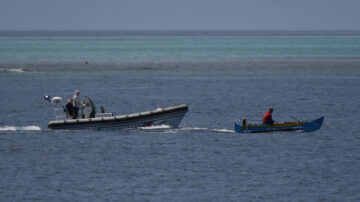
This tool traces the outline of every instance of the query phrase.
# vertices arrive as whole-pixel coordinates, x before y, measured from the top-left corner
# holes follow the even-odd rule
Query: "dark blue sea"
[[[66,31],[62,32],[30,31],[25,32],[0,31],[0,201],[360,201],[360,195],[360,31],[201,31]],[[55,118],[51,105],[43,99],[43,95],[60,96],[66,99],[72,97],[75,90],[80,90],[80,97],[89,96],[98,108],[103,105],[106,111],[119,115],[145,111],[184,103],[190,107],[178,129],[162,126],[129,130],[48,130],[47,123]],[[320,130],[311,133],[299,132],[281,132],[250,134],[234,134],[234,121],[246,117],[249,122],[258,123],[269,107],[274,108],[273,118],[277,121],[292,121],[291,117],[301,120],[312,120],[325,115],[324,124]]]

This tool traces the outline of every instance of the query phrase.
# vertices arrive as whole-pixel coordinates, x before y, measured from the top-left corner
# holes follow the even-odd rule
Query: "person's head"
[[[71,99],[72,98],[68,99],[68,103],[72,103],[74,101]]]
[[[75,95],[78,96],[80,95],[80,91],[79,90],[75,90]]]
[[[273,108],[269,108],[268,112],[272,113],[273,112]]]

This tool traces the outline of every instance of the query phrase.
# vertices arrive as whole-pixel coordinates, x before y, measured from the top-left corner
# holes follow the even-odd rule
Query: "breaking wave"
[[[3,132],[6,131],[39,131],[42,129],[38,126],[3,126],[1,127],[0,128],[0,132],[3,131]]]

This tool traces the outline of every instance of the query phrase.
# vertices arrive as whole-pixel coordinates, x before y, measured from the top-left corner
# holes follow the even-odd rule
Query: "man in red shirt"
[[[263,119],[262,121],[264,125],[265,124],[274,125],[274,119],[273,121],[272,116],[273,108],[271,108],[264,114]]]

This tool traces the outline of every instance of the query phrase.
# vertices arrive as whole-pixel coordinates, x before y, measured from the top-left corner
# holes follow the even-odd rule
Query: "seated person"
[[[65,107],[66,107],[66,111],[68,116],[73,117],[73,100],[70,98],[67,103]]]
[[[273,121],[272,116],[273,108],[271,108],[264,114],[262,122],[264,124],[270,125],[274,125],[274,119]]]

